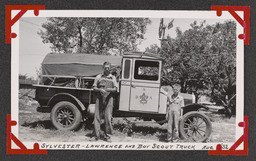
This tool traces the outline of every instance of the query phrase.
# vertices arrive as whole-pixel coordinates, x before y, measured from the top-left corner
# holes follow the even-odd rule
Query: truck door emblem
[[[140,99],[140,103],[144,105],[145,103],[146,105],[148,97],[144,92],[140,97],[139,95]]]

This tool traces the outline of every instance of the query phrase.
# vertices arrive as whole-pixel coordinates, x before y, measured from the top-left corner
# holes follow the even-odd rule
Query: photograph
[[[80,10],[72,11],[42,11],[36,18],[31,11],[27,13],[12,27],[18,36],[12,42],[12,92],[13,92],[11,112],[13,119],[17,120],[17,126],[12,128],[13,132],[26,147],[33,147],[33,143],[38,143],[40,149],[79,150],[95,149],[130,150],[215,150],[218,143],[222,145],[223,150],[228,150],[243,133],[243,129],[238,127],[238,123],[242,121],[244,116],[243,97],[243,40],[237,38],[243,30],[242,26],[227,12],[223,12],[223,16],[218,17],[215,11],[139,11],[135,12],[118,10],[114,11],[101,10],[97,11]]]

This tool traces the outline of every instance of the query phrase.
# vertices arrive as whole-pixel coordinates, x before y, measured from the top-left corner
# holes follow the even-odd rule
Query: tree
[[[143,36],[145,33],[147,25],[151,23],[150,19],[144,18],[48,18],[47,22],[41,26],[46,30],[38,33],[42,38],[44,43],[50,43],[53,51],[62,53],[66,53],[72,51],[84,53],[103,54],[109,54],[113,50],[117,50],[121,54],[124,52],[132,50],[137,50],[137,46],[144,38]]]
[[[211,88],[211,95],[215,101],[223,105],[226,109],[226,117],[230,117],[232,113],[235,113],[235,107],[236,85],[236,33],[236,29],[234,21],[228,21],[223,24],[217,23],[212,30],[213,32],[212,46],[210,46],[213,53],[217,53],[215,56],[217,61],[213,65],[215,70],[209,70],[209,78],[211,82],[212,87]]]
[[[155,44],[151,45],[149,46],[151,47],[146,47],[145,51],[151,53],[158,54],[160,51],[160,47],[159,47]]]
[[[235,95],[236,67],[235,60],[236,62],[236,36],[235,38],[236,26],[234,21],[227,21],[222,24],[218,23],[214,25],[205,25],[205,21],[198,25],[196,21],[191,24],[191,28],[183,32],[178,28],[176,28],[177,37],[173,39],[174,38],[167,37],[167,41],[162,42],[159,54],[164,58],[165,63],[164,68],[167,69],[173,69],[169,72],[164,74],[173,82],[178,82],[182,85],[181,91],[187,93],[194,93],[197,101],[201,94],[206,94],[211,96],[215,102],[219,103],[225,107],[226,111],[226,116],[231,116],[231,110],[234,111],[235,109],[231,107],[234,102]]]

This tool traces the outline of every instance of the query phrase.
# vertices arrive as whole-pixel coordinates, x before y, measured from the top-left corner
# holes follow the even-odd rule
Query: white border
[[[243,28],[227,11],[223,11],[220,17],[217,16],[216,11],[155,11],[131,10],[127,11],[119,10],[112,11],[106,10],[40,10],[38,17],[135,17],[158,18],[170,18],[213,19],[232,19],[237,23],[236,34],[236,47],[237,45],[236,56],[237,60],[236,62],[237,70],[236,79],[237,83],[236,94],[236,104],[237,108],[236,115],[236,141],[243,135],[243,128],[239,127],[238,123],[244,121],[244,41],[238,38],[238,34],[243,34]],[[17,34],[17,38],[11,39],[11,108],[11,119],[17,121],[17,125],[11,128],[13,134],[19,138],[18,135],[19,120],[18,115],[18,99],[19,81],[18,77],[19,73],[19,21],[17,21],[12,27],[11,31]],[[146,143],[116,142],[111,143],[93,142],[74,142],[70,143],[64,142],[50,142],[52,143],[44,142],[39,142],[40,148],[43,148],[44,143],[52,146],[54,148],[47,148],[50,149],[57,149],[52,145],[73,144],[80,144],[80,148],[78,150],[96,150],[99,148],[81,148],[82,146],[91,145],[105,144],[106,145],[132,145],[139,146],[139,144],[147,145],[150,147],[145,149],[127,148],[104,148],[104,150],[114,150],[112,149],[121,150],[183,150],[178,148],[177,147],[178,144],[183,145],[195,145],[196,150],[202,150],[203,145],[212,146],[215,150],[217,143],[164,143],[160,142]],[[154,149],[153,146],[155,144],[160,145],[173,145],[173,148],[165,149]],[[35,17],[33,9],[25,13],[22,17]],[[34,142],[22,142],[27,148],[32,149]],[[12,10],[12,19],[19,11],[17,10]],[[234,143],[222,143],[228,145],[229,149]],[[242,18],[244,12],[237,12]],[[17,148],[16,144],[12,144],[12,148]],[[243,144],[238,148],[243,150]],[[64,148],[56,148],[58,149],[62,149]],[[71,150],[76,150],[72,148]],[[188,150],[190,149],[183,149]]]

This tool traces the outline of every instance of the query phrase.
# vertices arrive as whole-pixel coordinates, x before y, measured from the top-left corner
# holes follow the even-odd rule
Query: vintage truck
[[[113,117],[136,117],[145,118],[158,121],[165,120],[167,101],[167,94],[172,94],[171,87],[167,93],[161,84],[163,77],[161,78],[163,62],[162,58],[155,54],[139,52],[126,53],[122,56],[93,55],[87,54],[57,54],[51,53],[46,56],[42,63],[42,73],[40,81],[35,85],[36,89],[36,99],[39,103],[38,112],[49,112],[52,124],[58,129],[63,130],[74,130],[78,128],[82,121],[89,122],[93,120],[96,95],[92,88],[95,77],[103,71],[102,66],[103,62],[108,61],[112,64],[112,72],[117,78],[119,86],[118,90],[115,94],[114,102]],[[199,110],[205,110],[208,108],[195,102],[195,95],[182,93],[185,104],[183,108],[183,116],[179,123],[179,127],[180,135],[184,138],[191,138],[196,141],[204,141],[208,139],[211,134],[212,128],[210,120]]]

